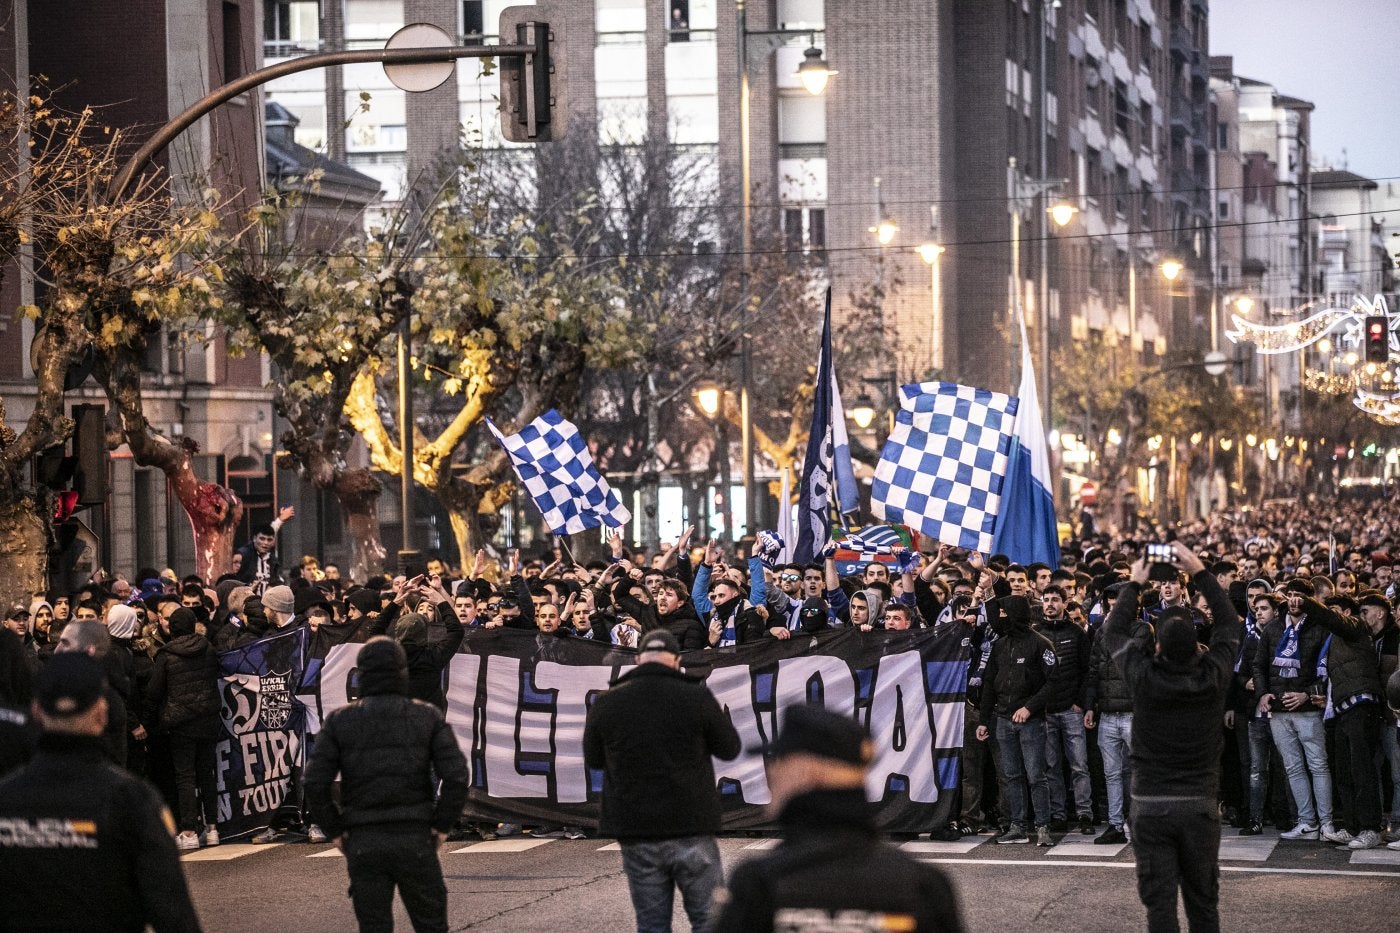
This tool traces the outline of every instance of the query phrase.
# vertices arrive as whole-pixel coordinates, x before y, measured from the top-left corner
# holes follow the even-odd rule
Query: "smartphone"
[[[1170,544],[1156,543],[1149,543],[1146,547],[1146,559],[1148,563],[1175,563],[1175,550]]]

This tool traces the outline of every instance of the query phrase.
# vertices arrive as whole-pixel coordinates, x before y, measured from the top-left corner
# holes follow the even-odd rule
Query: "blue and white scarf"
[[[1277,644],[1273,660],[1273,666],[1277,676],[1281,679],[1296,679],[1300,677],[1299,636],[1301,622],[1295,625],[1286,623],[1284,631]]]

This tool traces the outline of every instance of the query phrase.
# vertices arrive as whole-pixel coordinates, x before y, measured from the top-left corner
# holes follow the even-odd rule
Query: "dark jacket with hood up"
[[[583,739],[585,763],[604,772],[601,821],[602,833],[624,839],[655,839],[714,834],[720,827],[720,806],[712,759],[733,760],[741,749],[738,733],[709,690],[696,679],[660,663],[643,663],[620,676],[589,710]]]
[[[1051,691],[1050,674],[1057,661],[1052,643],[1029,626],[1029,605],[1024,597],[1008,596],[986,602],[989,625],[998,636],[993,643],[983,675],[980,709],[981,722],[990,725],[995,715],[1009,718],[1021,707],[1028,709],[1032,717],[1043,717]]]
[[[402,646],[407,657],[409,682],[408,695],[414,699],[430,703],[446,713],[447,701],[444,688],[444,673],[465,637],[465,628],[447,603],[440,614],[446,635],[442,642],[430,644],[427,619],[416,612],[401,616],[394,623],[394,637]]]
[[[179,609],[170,619],[171,638],[155,655],[150,682],[147,686],[147,706],[158,730],[210,737],[217,731],[221,704],[218,687],[219,671],[217,652],[206,638],[193,632],[193,617],[186,623],[182,617],[187,611]]]
[[[774,920],[788,914],[782,930],[799,928],[790,919],[793,914],[820,912],[823,930],[837,928],[836,916],[853,929],[917,930],[921,933],[956,933],[963,930],[956,895],[945,875],[933,866],[924,865],[881,840],[862,789],[812,791],[794,798],[784,808],[779,819],[785,838],[774,852],[746,861],[735,869],[729,884],[729,898],[713,929],[717,933],[765,933],[778,927]]]

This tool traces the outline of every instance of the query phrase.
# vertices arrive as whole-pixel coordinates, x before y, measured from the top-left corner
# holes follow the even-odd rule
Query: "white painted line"
[[[1400,852],[1382,847],[1368,850],[1358,850],[1351,853],[1350,864],[1367,864],[1400,865]]]
[[[343,857],[343,853],[337,848],[332,845],[329,849],[306,856],[308,858]]]
[[[506,853],[523,852],[549,843],[555,840],[547,839],[508,839],[482,842],[451,851],[451,854],[471,853],[476,854]]]
[[[1223,861],[1254,861],[1259,862],[1266,861],[1277,846],[1277,840],[1263,837],[1245,837],[1243,842],[1236,836],[1228,843],[1222,838],[1218,858]]]
[[[1092,838],[1082,837],[1078,839],[1065,839],[1047,851],[1047,855],[1061,857],[1108,858],[1114,858],[1128,847],[1128,843],[1110,844],[1099,845],[1093,842]]]
[[[979,837],[974,837],[967,840],[953,841],[911,841],[900,844],[899,849],[912,854],[966,854],[989,840]]]
[[[1031,867],[1077,867],[1131,869],[1136,867],[1134,862],[1051,861],[1032,861],[1004,859],[950,858],[926,858],[919,861],[934,864],[994,865],[1013,865]],[[1221,872],[1290,874],[1376,878],[1400,878],[1400,872],[1290,868],[1272,868],[1248,866],[1220,866]]]
[[[776,838],[771,838],[767,839],[761,839],[745,845],[743,848],[747,850],[769,850],[775,848],[780,844],[781,840]]]
[[[602,852],[605,851],[621,851],[621,843],[616,841],[598,848],[596,851]]]
[[[181,860],[187,862],[219,861],[232,860],[260,851],[273,849],[278,847],[281,843],[270,843],[268,844],[227,844],[196,850],[189,850],[181,854]]]

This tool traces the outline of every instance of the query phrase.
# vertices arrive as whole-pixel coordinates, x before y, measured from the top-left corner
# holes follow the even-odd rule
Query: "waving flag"
[[[487,425],[509,455],[515,472],[535,502],[552,534],[559,535],[573,534],[603,524],[618,528],[630,520],[631,515],[598,471],[577,427],[552,408],[514,435],[503,435],[488,417]]]
[[[1002,489],[1002,496],[994,534],[993,550],[1007,555],[1016,563],[1044,562],[1052,567],[1059,566],[1060,553],[1047,446],[1042,421],[1034,371],[1023,318],[1021,322],[1022,371],[1014,438],[1008,455],[1008,470]]]
[[[857,489],[851,462],[843,408],[835,377],[831,333],[831,291],[827,290],[823,333],[817,371],[813,416],[799,489],[798,527],[794,558],[797,563],[810,563],[817,557],[827,541],[832,525],[832,513],[854,510],[858,505]]]

